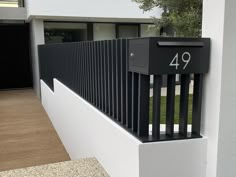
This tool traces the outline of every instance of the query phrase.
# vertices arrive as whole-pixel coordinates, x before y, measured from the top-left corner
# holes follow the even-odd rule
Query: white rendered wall
[[[41,80],[41,89],[42,103],[52,122],[67,151],[72,159],[76,159],[88,157],[96,157],[111,177],[205,177],[206,163],[206,152],[207,138],[188,140],[173,141],[165,142],[147,143],[143,144],[122,128],[116,124],[106,116],[80,97],[57,80],[54,78],[54,92],[52,92],[46,84]]]
[[[211,58],[210,71],[205,80],[203,112],[203,134],[209,138],[208,143],[207,164],[208,162],[207,171],[207,177],[236,177],[236,170],[235,166],[236,162],[236,155],[235,151],[236,145],[236,134],[235,129],[236,121],[235,117],[236,113],[235,104],[236,106],[236,94],[235,90],[236,86],[236,82],[234,78],[236,75],[235,65],[236,65],[235,55],[236,47],[235,43],[236,39],[236,22],[234,18],[236,14],[235,10],[236,4],[235,0],[209,0],[204,1],[203,18],[203,37],[211,37]]]
[[[41,91],[42,103],[48,114],[58,134],[71,158],[72,159],[76,159],[90,157],[96,157],[106,170],[112,177],[139,177],[139,172],[138,149],[140,142],[116,124],[109,119],[102,113],[94,108],[88,103],[62,84],[56,80],[54,80],[54,93],[41,81]]]
[[[221,98],[219,127],[218,152],[217,177],[236,177],[236,133],[235,129],[236,123],[236,80],[235,81],[236,71],[235,67],[236,65],[235,55],[236,47],[236,33],[235,35],[236,27],[236,22],[234,18],[232,18],[236,16],[235,6],[236,8],[236,0],[225,0],[225,10],[224,33],[224,38],[223,42],[224,44],[223,51],[222,74]]]
[[[39,65],[38,49],[38,45],[43,44],[44,44],[44,25],[42,20],[33,19],[30,23],[30,30],[31,54],[32,67],[33,77],[33,86],[36,92],[38,97],[40,97],[40,82]]]
[[[53,0],[28,0],[25,2],[28,12],[28,16],[41,16],[48,17],[46,16],[55,17],[85,17],[108,18],[143,18],[141,19],[150,18],[151,16],[155,16],[159,17],[161,11],[156,9],[150,12],[143,13],[143,11],[139,9],[139,5],[131,0],[98,0],[100,1],[94,0]]]
[[[140,177],[206,177],[206,155],[207,141],[206,137],[201,139],[183,140],[176,141],[160,142],[153,143],[141,144],[139,149]]]

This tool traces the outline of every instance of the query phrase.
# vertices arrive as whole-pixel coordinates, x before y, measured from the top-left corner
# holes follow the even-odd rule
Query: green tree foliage
[[[155,19],[155,22],[159,28],[160,27],[171,26],[174,30],[177,36],[188,37],[199,37],[201,36],[202,14],[202,0],[132,0],[140,4],[140,8],[144,10],[144,11],[148,11],[154,8],[154,7],[158,7],[163,9],[162,15],[160,19]]]

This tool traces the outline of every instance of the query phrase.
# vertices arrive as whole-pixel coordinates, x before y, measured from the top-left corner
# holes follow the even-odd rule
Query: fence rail
[[[116,39],[118,40],[96,41],[90,41],[74,43],[39,45],[40,67],[41,78],[53,91],[53,78],[57,79],[86,100],[113,120],[143,142],[160,141],[195,138],[200,138],[201,106],[203,74],[194,74],[193,110],[192,113],[192,132],[187,132],[188,121],[189,93],[190,74],[180,74],[181,80],[179,124],[179,132],[174,132],[175,97],[176,75],[172,74],[167,76],[166,118],[166,131],[161,133],[160,126],[161,102],[161,96],[162,78],[167,75],[154,75],[153,94],[153,105],[149,105],[150,81],[150,76],[128,71],[129,47],[129,39]],[[150,106],[153,107],[152,124],[152,132],[150,135],[149,124],[149,112]]]

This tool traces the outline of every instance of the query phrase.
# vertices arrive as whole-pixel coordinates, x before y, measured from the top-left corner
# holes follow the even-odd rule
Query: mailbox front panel
[[[148,56],[146,53],[146,57],[138,55],[138,56],[134,53],[132,53],[135,59],[134,61],[143,60],[143,61],[139,63],[143,63],[148,64],[148,69],[144,70],[146,71],[141,70],[137,71],[137,67],[134,71],[133,65],[136,63],[130,63],[129,67],[130,71],[151,75],[164,74],[176,74],[199,73],[207,73],[209,68],[209,58],[210,40],[206,38],[145,38],[141,39],[132,39],[130,42],[130,49],[136,46],[132,44],[142,41],[146,43],[147,39],[149,42],[149,49],[144,48],[139,50],[139,54],[140,53],[148,51]],[[136,51],[133,48],[132,51]],[[132,57],[130,54],[130,60]]]
[[[150,48],[149,47],[149,43],[150,41],[146,39],[143,39],[139,40],[131,40],[130,43],[129,53],[130,52],[129,66],[132,66],[132,71],[140,73],[143,73],[148,74],[149,68],[149,60],[146,58],[149,58],[149,52]]]

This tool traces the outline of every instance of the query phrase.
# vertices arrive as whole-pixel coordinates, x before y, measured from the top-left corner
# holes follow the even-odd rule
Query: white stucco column
[[[235,80],[236,72],[236,60],[235,56],[236,48],[236,13],[235,9],[236,5],[236,0],[205,0],[203,4],[203,37],[211,37],[211,48],[210,71],[204,82],[205,87],[204,89],[203,112],[202,133],[209,138],[208,144],[207,161],[207,172],[206,177],[235,177],[236,173],[236,128],[236,78]]]
[[[30,27],[31,43],[31,53],[32,63],[33,81],[33,86],[36,92],[38,97],[40,97],[40,82],[39,65],[38,50],[38,46],[39,44],[43,44],[45,43],[44,36],[44,25],[43,20],[33,19],[32,19],[30,23]]]

